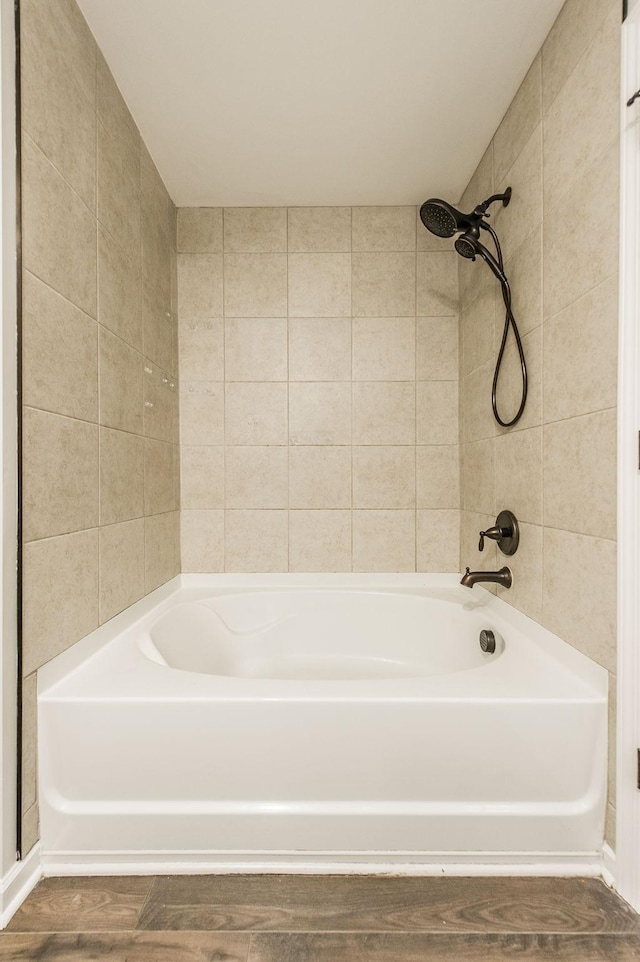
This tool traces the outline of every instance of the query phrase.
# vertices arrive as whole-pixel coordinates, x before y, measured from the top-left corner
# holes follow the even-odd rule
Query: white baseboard
[[[40,847],[38,842],[23,860],[17,861],[0,881],[0,928],[4,929],[12,917],[42,876],[42,870],[40,856]]]
[[[602,878],[607,885],[612,888],[616,889],[616,854],[606,842],[603,847],[602,858]]]
[[[202,874],[300,874],[454,876],[513,876],[598,877],[602,875],[602,860],[594,853],[559,855],[540,854],[418,853],[306,853],[299,855],[292,853],[195,853],[191,852],[177,853],[50,853],[42,856],[42,871],[45,876],[78,876]]]

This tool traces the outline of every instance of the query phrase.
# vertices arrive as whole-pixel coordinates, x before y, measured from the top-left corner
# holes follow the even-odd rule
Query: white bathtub
[[[453,576],[287,576],[182,576],[116,618],[46,666],[39,674],[40,791],[43,862],[53,872],[137,865],[137,870],[189,870],[361,865],[527,862],[587,863],[601,849],[606,798],[606,671],[480,587],[463,589]],[[495,654],[483,654],[477,638],[487,627],[498,635]]]

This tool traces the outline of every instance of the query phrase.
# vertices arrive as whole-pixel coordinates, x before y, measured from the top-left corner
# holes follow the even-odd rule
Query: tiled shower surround
[[[493,218],[501,240],[530,373],[530,393],[523,419],[512,429],[502,430],[493,420],[490,404],[491,382],[505,314],[497,284],[484,264],[460,261],[460,415],[462,511],[461,564],[487,568],[507,560],[514,573],[513,589],[497,593],[611,671],[610,779],[607,839],[614,844],[615,818],[616,520],[616,436],[619,186],[620,4],[615,0],[568,0],[494,137],[460,204],[465,211],[493,192],[513,186],[513,201]],[[479,555],[477,534],[504,508],[512,509],[521,522],[521,545],[515,557],[504,559],[491,544]],[[520,386],[516,353],[512,348],[499,387],[503,413],[510,417],[517,411]]]
[[[455,253],[425,233],[415,207],[179,209],[178,214],[178,294],[180,366],[182,570],[186,571],[457,571],[459,558],[457,261]]]
[[[502,507],[513,509],[522,524],[521,548],[511,560],[515,586],[502,597],[610,669],[615,693],[615,413],[616,389],[619,0],[568,0],[459,204],[470,209],[495,190],[513,186],[513,202],[493,218],[500,234],[529,366],[530,392],[526,413],[514,430],[497,429],[490,410],[491,379],[503,318],[497,283],[483,263],[465,262],[421,226],[414,207],[180,209],[177,213],[74,0],[22,0],[24,283],[24,850],[37,839],[35,669],[179,571],[458,571],[461,565],[490,568],[499,563],[493,543],[479,556],[476,537]],[[517,367],[511,346],[499,393],[506,414],[516,405]],[[613,764],[607,838],[614,842]]]
[[[175,317],[175,212],[164,185],[87,26],[73,0],[22,0],[23,386],[23,553],[24,671],[23,848],[26,853],[37,837],[35,724],[36,668],[173,576],[178,570],[177,343]]]

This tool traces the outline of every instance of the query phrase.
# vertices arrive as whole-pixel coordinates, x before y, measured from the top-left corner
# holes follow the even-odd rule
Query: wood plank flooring
[[[522,962],[640,962],[640,918],[598,879],[450,878],[412,878],[288,875],[284,876],[207,876],[45,879],[33,891],[0,937],[0,960],[8,962],[97,962],[104,959],[110,962],[419,962],[493,962],[501,959]]]

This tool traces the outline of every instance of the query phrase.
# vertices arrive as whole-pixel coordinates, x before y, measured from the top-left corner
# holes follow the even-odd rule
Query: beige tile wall
[[[526,413],[514,429],[501,430],[491,417],[490,394],[495,359],[504,320],[498,286],[483,263],[459,262],[461,351],[460,372],[461,505],[462,509],[461,563],[485,568],[505,560],[492,549],[477,553],[477,533],[503,508],[512,508],[522,523],[521,548],[510,561],[515,583],[502,597],[608,668],[615,689],[616,551],[616,415],[620,6],[617,0],[568,0],[466,190],[461,207],[470,209],[491,193],[511,185],[515,191],[510,206],[495,215],[514,296],[514,310],[523,334],[531,383]],[[502,414],[514,415],[519,399],[517,357],[511,343],[508,362],[498,388]],[[614,843],[614,763],[612,754],[607,838]]]
[[[175,210],[87,25],[73,0],[23,0],[21,7],[22,75],[23,280],[24,716],[24,851],[29,850],[37,835],[35,723],[35,669],[178,572],[178,437],[177,332],[175,300]]]
[[[178,286],[180,371],[182,564],[184,572],[251,571],[457,571],[458,565],[459,503],[458,456],[458,308],[456,255],[418,230],[415,207],[312,208],[184,209],[178,210]]]

